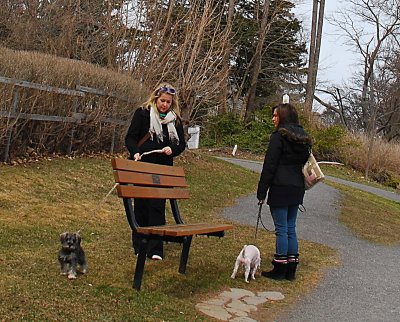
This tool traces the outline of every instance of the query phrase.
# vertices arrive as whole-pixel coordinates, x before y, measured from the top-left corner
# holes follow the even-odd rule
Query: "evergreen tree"
[[[295,18],[290,11],[293,6],[292,2],[275,0],[271,2],[271,6],[269,12],[269,28],[263,48],[261,72],[258,79],[256,93],[256,97],[259,98],[259,104],[253,102],[256,108],[263,106],[265,101],[274,96],[280,88],[284,87],[291,70],[301,68],[305,63],[303,58],[306,51],[305,43],[300,41],[299,37],[299,33],[301,29],[301,22]],[[243,92],[247,92],[249,84],[248,81],[250,71],[249,67],[251,63],[259,37],[258,15],[262,14],[262,11],[257,10],[260,5],[260,1],[252,1],[240,0],[237,5],[238,9],[235,17],[234,30],[236,51],[232,57],[233,64],[232,77],[236,86],[243,82]]]

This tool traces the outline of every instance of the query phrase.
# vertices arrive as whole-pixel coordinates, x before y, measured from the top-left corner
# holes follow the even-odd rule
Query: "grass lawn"
[[[368,180],[365,178],[363,173],[354,170],[344,166],[322,165],[321,164],[321,168],[325,175],[328,175],[342,179],[370,186],[389,191],[395,192],[395,189],[378,183],[378,182],[372,180]]]
[[[342,208],[339,220],[351,230],[358,237],[374,243],[385,245],[396,245],[400,244],[400,203],[389,200],[351,187],[336,183],[326,181],[326,183],[336,188],[341,192],[342,198]],[[323,165],[322,168],[325,174],[366,185],[390,191],[395,192],[395,189],[389,188],[372,181],[365,179],[362,174],[342,166],[333,166]]]
[[[132,280],[136,257],[132,251],[130,241],[130,229],[126,220],[121,200],[113,193],[104,201],[104,197],[114,184],[109,155],[80,158],[58,158],[17,166],[0,165],[0,172],[3,183],[0,188],[0,316],[8,320],[53,321],[63,320],[84,321],[213,321],[195,310],[195,304],[231,287],[244,288],[254,291],[280,291],[287,297],[281,302],[269,302],[259,309],[255,318],[261,321],[273,320],[279,309],[284,309],[310,290],[320,280],[325,267],[336,265],[338,261],[335,251],[325,246],[300,240],[302,254],[297,281],[293,282],[277,282],[258,277],[255,282],[245,283],[241,273],[235,280],[229,279],[236,257],[244,244],[254,243],[254,228],[235,224],[235,230],[227,232],[224,238],[195,237],[192,243],[186,276],[178,273],[180,245],[166,244],[166,259],[159,262],[150,261],[146,263],[141,293],[132,289]],[[237,197],[255,192],[259,175],[198,153],[188,151],[175,162],[184,167],[190,184],[191,199],[180,203],[181,216],[188,222],[224,222],[220,215],[223,208],[233,204]],[[89,272],[72,281],[59,274],[57,255],[60,246],[59,236],[63,231],[81,231],[82,243],[88,258]],[[259,229],[256,244],[262,252],[262,269],[269,269],[274,249],[274,234]]]
[[[329,184],[338,189],[342,195],[342,207],[339,219],[346,226],[358,237],[374,243],[385,245],[396,245],[400,244],[400,203],[383,198],[370,193],[358,190],[350,187],[335,183],[329,181]]]

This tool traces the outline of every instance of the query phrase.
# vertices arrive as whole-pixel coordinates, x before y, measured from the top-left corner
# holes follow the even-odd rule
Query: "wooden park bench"
[[[141,239],[134,276],[133,285],[135,289],[140,290],[142,278],[144,273],[144,267],[147,254],[147,247],[150,240],[160,240],[170,242],[182,243],[182,249],[180,258],[179,273],[184,274],[186,270],[191,242],[193,235],[201,235],[223,237],[225,230],[233,229],[233,225],[229,224],[200,223],[192,224],[184,224],[180,214],[177,199],[189,199],[189,192],[183,167],[167,166],[135,161],[118,158],[113,158],[112,163],[114,174],[115,182],[118,183],[117,190],[118,196],[122,198],[128,222],[131,228]],[[169,199],[175,224],[159,226],[143,227],[139,226],[135,219],[132,201],[132,198],[136,198]]]

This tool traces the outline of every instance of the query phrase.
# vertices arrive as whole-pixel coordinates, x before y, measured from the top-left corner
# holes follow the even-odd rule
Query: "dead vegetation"
[[[133,111],[144,101],[147,89],[128,75],[83,62],[35,52],[18,51],[0,47],[0,75],[4,76],[3,82],[0,82],[0,98],[3,116],[12,116],[8,118],[4,117],[0,119],[0,138],[1,146],[6,147],[10,143],[8,156],[1,154],[2,158],[11,160],[17,156],[24,155],[32,150],[39,154],[84,152],[95,151],[109,151],[113,149],[120,149],[123,145],[123,137]],[[23,84],[17,83],[22,80]]]
[[[369,160],[370,178],[379,183],[392,188],[400,187],[400,166],[399,162],[400,158],[400,144],[393,142],[388,142],[381,138],[376,138],[374,144]],[[354,135],[348,134],[348,144],[344,145],[340,148],[340,153],[342,156],[342,162],[356,170],[362,173],[367,166],[368,158],[369,139],[363,135]]]

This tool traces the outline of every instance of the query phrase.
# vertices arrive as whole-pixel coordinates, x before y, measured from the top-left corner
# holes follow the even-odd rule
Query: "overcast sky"
[[[355,63],[357,59],[357,55],[355,53],[351,52],[349,47],[344,45],[343,40],[338,37],[338,30],[325,19],[323,27],[323,36],[321,46],[320,58],[318,76],[318,81],[323,81],[331,83],[340,84],[344,81],[348,80],[355,71]],[[312,11],[312,0],[295,0],[292,2],[297,3],[296,7],[293,11],[299,20],[303,21],[303,25],[308,35],[311,27]],[[340,6],[343,8],[346,2],[340,2],[336,0],[325,0],[325,17],[331,16]]]

